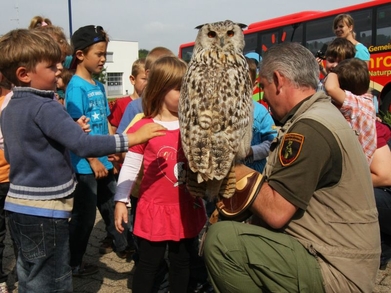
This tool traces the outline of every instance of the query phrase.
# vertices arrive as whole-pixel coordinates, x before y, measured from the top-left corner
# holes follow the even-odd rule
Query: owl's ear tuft
[[[201,24],[203,25],[199,25],[195,27],[195,29],[199,29],[198,30],[202,28],[205,24]]]
[[[242,29],[246,28],[248,26],[246,24],[238,23],[236,24]]]

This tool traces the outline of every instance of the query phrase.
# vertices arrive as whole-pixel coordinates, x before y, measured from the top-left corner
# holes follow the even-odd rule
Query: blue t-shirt
[[[122,117],[119,125],[117,129],[117,133],[123,133],[133,119],[136,115],[143,112],[142,103],[142,99],[141,97],[137,99],[128,104],[126,109]]]
[[[355,58],[361,59],[361,60],[365,61],[369,61],[370,59],[370,54],[367,48],[361,43],[357,43],[355,46],[356,51]]]
[[[247,166],[261,173],[266,165],[266,157],[268,156],[270,145],[272,141],[277,135],[277,131],[273,119],[268,111],[264,106],[257,102],[253,102],[254,108],[253,135],[251,145],[253,147],[254,157],[254,161],[250,162],[244,162]],[[269,143],[262,144],[267,141]],[[263,159],[257,159],[261,157]]]
[[[84,115],[90,119],[89,123],[91,130],[90,135],[108,135],[109,133],[107,118],[110,114],[108,103],[103,85],[99,82],[95,80],[95,85],[89,83],[89,82],[78,76],[74,75],[71,79],[67,87],[66,92],[65,105],[68,112],[72,118],[77,119]],[[93,174],[93,172],[88,161],[84,158],[79,157],[71,152],[71,158],[73,167],[78,174]],[[113,167],[112,163],[108,161],[107,156],[98,158],[107,169],[112,169]]]

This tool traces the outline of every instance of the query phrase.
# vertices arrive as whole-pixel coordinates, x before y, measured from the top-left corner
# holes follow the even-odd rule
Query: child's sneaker
[[[101,242],[102,243],[99,248],[99,253],[102,254],[107,254],[112,252],[113,250],[113,240],[110,236],[106,236]]]
[[[92,264],[86,263],[83,262],[82,264],[75,267],[72,267],[72,275],[75,277],[82,277],[94,274],[98,272],[99,271],[98,267]]]

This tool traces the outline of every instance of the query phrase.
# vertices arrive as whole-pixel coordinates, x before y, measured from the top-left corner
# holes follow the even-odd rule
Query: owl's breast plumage
[[[221,181],[229,172],[242,144],[250,145],[251,135],[248,141],[248,130],[252,131],[252,89],[247,62],[240,49],[234,49],[234,45],[221,48],[214,46],[206,48],[196,45],[194,52],[183,81],[179,106],[179,116],[183,149],[187,157],[190,169],[200,175],[204,181],[216,179]]]

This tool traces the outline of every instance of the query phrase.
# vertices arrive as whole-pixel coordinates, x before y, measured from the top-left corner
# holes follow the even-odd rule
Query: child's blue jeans
[[[74,204],[70,224],[70,244],[71,258],[70,263],[72,267],[80,265],[87,248],[90,235],[95,224],[96,214],[96,208],[98,207],[106,226],[107,233],[113,237],[117,251],[124,251],[127,245],[126,235],[120,233],[115,229],[114,216],[114,197],[116,186],[116,182],[112,168],[107,177],[100,179],[96,179],[94,174],[76,174],[78,182],[76,189],[73,194],[74,196]]]
[[[8,212],[8,223],[10,232],[18,248],[17,271],[19,283],[18,284],[18,293],[45,292],[72,292],[72,272],[69,263],[70,256],[69,247],[69,230],[68,219],[61,219],[41,217],[16,213],[14,212]]]

